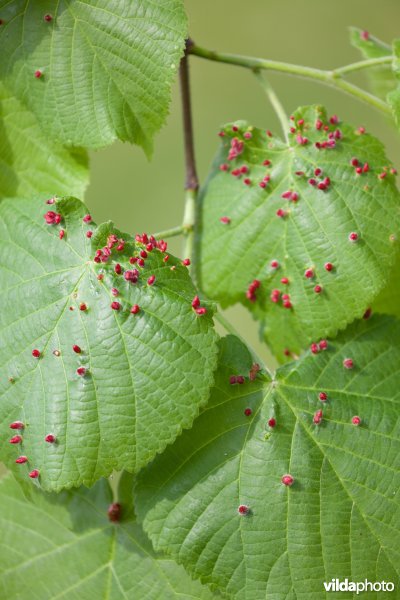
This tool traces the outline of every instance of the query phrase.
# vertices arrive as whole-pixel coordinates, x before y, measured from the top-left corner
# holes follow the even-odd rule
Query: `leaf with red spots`
[[[230,336],[221,341],[220,365],[209,403],[191,428],[138,475],[135,503],[138,517],[157,550],[166,552],[187,568],[192,575],[220,587],[236,600],[263,600],[271,598],[326,598],[322,582],[336,578],[372,582],[386,580],[399,586],[400,566],[399,555],[400,507],[397,499],[400,481],[400,323],[391,317],[374,316],[368,321],[357,321],[338,337],[326,351],[315,356],[309,353],[296,362],[279,368],[272,383],[264,373],[242,385],[230,385],[231,375],[248,374],[253,358],[237,338]],[[352,357],[354,369],[345,369],[342,362]],[[253,414],[247,418],[242,412],[248,405]]]
[[[0,0],[0,17],[3,23],[0,29],[0,43],[2,50],[0,76],[18,100],[32,111],[49,137],[70,145],[98,148],[119,140],[133,142],[143,147],[147,154],[151,154],[153,137],[163,124],[167,115],[171,89],[184,48],[186,33],[186,19],[182,0],[164,0],[160,3],[149,0],[60,0],[56,2],[26,2],[22,0]],[[51,10],[52,20],[44,20],[45,12]]]
[[[206,305],[207,313],[199,315],[191,306],[196,292],[185,266],[171,255],[167,264],[163,260],[163,244],[149,241],[146,261],[132,265],[145,245],[121,233],[110,222],[99,226],[84,221],[88,209],[77,199],[64,198],[49,206],[42,201],[4,200],[0,203],[0,270],[1,286],[0,337],[0,458],[25,478],[35,469],[39,470],[38,484],[48,491],[81,484],[92,485],[99,477],[109,475],[113,469],[137,471],[174,440],[183,428],[190,427],[199,410],[207,401],[217,358],[216,334],[213,328],[211,304]],[[17,421],[24,423],[22,444],[9,445],[10,424]],[[28,464],[14,466],[19,454],[28,456]],[[112,310],[113,288],[118,292],[118,310]],[[56,438],[55,443],[45,443],[49,433]],[[60,241],[58,231],[61,227],[66,231],[64,238]],[[115,271],[116,264],[121,265],[121,275]],[[137,267],[137,275],[126,278]],[[148,279],[153,276],[155,282],[149,286]],[[91,239],[85,234],[94,231]],[[136,304],[140,311],[131,311]]]
[[[391,57],[392,53],[392,47],[368,32],[355,27],[350,27],[350,39],[353,46],[359,50],[363,58],[367,59],[371,59],[387,57]],[[372,90],[382,99],[386,99],[386,95],[396,87],[396,78],[390,62],[388,64],[384,64],[368,69],[367,74]]]
[[[284,360],[284,349],[297,353],[312,341],[333,335],[363,313],[387,282],[396,251],[392,235],[400,228],[400,196],[395,183],[395,174],[380,142],[375,138],[341,122],[334,116],[328,119],[322,107],[306,107],[295,112],[288,144],[242,122],[225,126],[222,146],[201,196],[201,213],[197,236],[198,271],[200,285],[206,294],[226,306],[238,302],[243,303],[262,323],[265,337],[280,360]],[[252,185],[244,185],[241,173],[243,165]],[[230,171],[219,170],[220,163],[230,165]],[[229,217],[229,224],[220,223],[221,214]]]
[[[121,505],[119,522],[111,522],[107,515],[108,509],[113,500],[113,494],[107,481],[101,480],[90,489],[83,488],[58,495],[30,491],[29,500],[10,474],[0,481],[0,512],[2,543],[0,547],[0,596],[9,600],[48,600],[58,598],[86,600],[102,599],[115,600],[210,600],[215,597],[206,587],[191,579],[184,569],[168,557],[154,552],[149,541],[135,517],[129,495],[133,483],[124,474],[116,494]]]

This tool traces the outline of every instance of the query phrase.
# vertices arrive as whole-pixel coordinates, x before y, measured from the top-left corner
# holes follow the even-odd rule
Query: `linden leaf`
[[[364,58],[368,59],[388,57],[392,56],[392,48],[387,44],[367,32],[355,27],[350,27],[350,39],[353,46],[359,50]],[[396,78],[393,72],[392,65],[390,64],[384,64],[374,67],[368,69],[367,74],[372,90],[382,99],[386,99],[388,93],[396,87]]]
[[[80,149],[69,150],[62,146],[53,142],[41,129],[36,118],[28,108],[23,106],[20,102],[7,91],[4,85],[0,82],[0,198],[16,196],[27,197],[40,194],[44,196],[63,195],[67,193],[82,196],[87,186],[89,178],[88,171],[88,160],[86,152]]]
[[[391,107],[397,126],[400,128],[400,85],[399,83],[396,89],[388,93],[387,98],[388,103]],[[400,40],[394,40],[393,44],[393,48],[394,60],[393,67],[396,77],[398,83],[400,79]]]
[[[222,146],[201,196],[201,219],[197,234],[197,245],[200,285],[207,295],[225,305],[241,302],[262,322],[266,339],[281,361],[285,353],[298,353],[307,343],[337,332],[363,313],[387,281],[395,253],[392,233],[398,231],[400,223],[400,196],[395,184],[395,174],[380,142],[372,136],[356,130],[333,117],[329,120],[321,107],[306,107],[295,112],[287,144],[241,121],[223,128]]]
[[[101,480],[90,490],[84,488],[56,495],[45,495],[37,491],[29,502],[14,479],[9,475],[0,481],[0,517],[2,536],[0,551],[0,586],[1,596],[10,600],[51,600],[58,597],[71,599],[90,600],[94,598],[106,598],[110,600],[160,600],[196,599],[208,600],[214,597],[208,589],[190,578],[182,567],[166,557],[154,553],[148,540],[136,521],[131,505],[120,502],[120,522],[111,522],[107,517],[107,511],[112,501],[112,492],[107,481]]]
[[[247,375],[251,365],[250,355],[238,339],[231,336],[222,340],[219,370],[209,403],[190,431],[185,433],[138,476],[135,504],[138,516],[156,549],[167,552],[203,582],[217,585],[239,600],[262,600],[272,598],[327,598],[323,584],[333,578],[375,582],[385,580],[399,586],[400,564],[399,558],[400,508],[397,498],[400,481],[400,323],[391,317],[376,316],[367,321],[356,321],[319,355],[306,355],[298,361],[279,369],[271,384],[264,377],[238,385],[229,383],[231,375]],[[343,360],[353,359],[353,369],[344,369]],[[327,395],[325,402],[320,400],[321,392]]]
[[[0,0],[0,17],[3,23],[0,29],[0,41],[4,57],[0,64],[0,75],[19,100],[30,107],[48,136],[67,144],[96,148],[112,143],[116,139],[133,142],[142,146],[149,155],[151,151],[153,135],[160,129],[167,115],[171,88],[184,47],[186,32],[186,20],[182,0],[165,0],[158,2],[146,0],[61,0],[56,3],[43,0],[28,3],[23,0]]]
[[[2,342],[0,352],[0,434],[1,458],[10,465],[20,454],[29,458],[28,464],[14,466],[26,478],[31,470],[38,469],[40,484],[48,491],[83,484],[88,485],[115,469],[137,471],[174,440],[183,428],[190,427],[199,410],[207,402],[217,356],[216,334],[213,328],[211,309],[200,317],[190,305],[196,292],[185,266],[172,256],[165,262],[164,245],[149,241],[147,246],[120,233],[109,223],[97,227],[86,218],[87,208],[77,199],[65,198],[50,206],[38,201],[4,200],[0,205],[0,261],[1,295],[0,332]],[[22,437],[22,444],[8,444],[9,423],[23,421],[25,429],[13,432]],[[42,215],[50,208],[47,220],[54,221],[61,215],[61,224],[48,225]],[[55,436],[55,444],[44,441],[48,434]],[[140,252],[147,257],[134,264]],[[88,231],[96,231],[91,240]]]

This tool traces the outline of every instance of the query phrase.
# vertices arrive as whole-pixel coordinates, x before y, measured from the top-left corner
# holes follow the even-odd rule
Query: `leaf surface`
[[[353,46],[359,50],[363,58],[367,59],[380,58],[389,56],[393,53],[391,46],[372,35],[355,27],[350,27],[350,39]],[[372,89],[381,99],[386,99],[387,94],[393,90],[396,86],[396,78],[391,64],[387,64],[367,69],[367,76]]]
[[[32,112],[7,91],[4,85],[0,83],[0,197],[11,197],[15,196],[26,197],[40,195],[44,197],[49,196],[71,194],[82,197],[89,181],[88,168],[88,160],[86,152],[80,148],[69,150],[59,144],[54,143],[42,130]]]
[[[360,317],[388,280],[390,269],[395,257],[395,245],[391,236],[400,229],[400,196],[395,184],[395,175],[380,142],[373,136],[361,133],[345,123],[336,123],[335,116],[328,119],[322,107],[306,107],[296,111],[292,124],[295,131],[289,134],[288,144],[242,122],[224,126],[221,147],[201,196],[200,224],[197,233],[197,245],[200,285],[207,295],[225,305],[241,302],[262,322],[265,337],[279,359],[284,359],[284,350],[296,353],[307,344],[326,336],[333,336],[355,318]],[[352,242],[348,237],[353,233],[358,234],[357,242]],[[251,290],[252,281],[259,281],[259,288]],[[330,181],[323,190],[317,187],[325,183],[327,177]],[[236,157],[231,157],[236,149],[240,150]],[[326,269],[327,262],[332,265],[331,271]],[[334,147],[321,147],[330,142]],[[357,158],[357,166],[350,163]],[[309,269],[312,277],[305,277]],[[226,216],[229,222],[220,222]],[[283,196],[292,195],[295,200]],[[277,260],[278,268],[272,266]]]
[[[40,469],[40,485],[47,490],[58,490],[83,483],[89,485],[116,469],[138,470],[173,441],[183,428],[190,427],[199,410],[207,401],[217,358],[216,334],[213,328],[211,308],[206,315],[198,316],[190,304],[196,292],[185,267],[174,256],[164,263],[165,253],[157,248],[148,251],[143,267],[130,264],[130,257],[137,258],[146,246],[114,229],[110,222],[97,227],[83,221],[88,209],[77,199],[65,198],[50,206],[40,201],[4,200],[0,205],[0,263],[1,293],[0,333],[2,341],[0,352],[0,415],[1,457],[10,465],[20,454],[29,457],[29,465],[15,465],[25,479],[32,468]],[[21,420],[25,425],[22,444],[7,444],[10,434],[9,423]],[[108,262],[94,263],[96,250],[107,246],[113,234],[119,241],[113,244]],[[49,208],[63,217],[60,225],[47,225],[43,216]],[[125,275],[138,267],[138,283],[125,280]],[[56,443],[45,443],[47,434],[56,436]],[[130,308],[137,305],[140,311],[133,315]],[[58,239],[61,227],[65,232],[64,239]],[[124,249],[117,250],[122,238],[125,242]],[[39,359],[32,355],[33,349],[40,352]],[[94,232],[91,240],[86,235],[89,230]],[[153,275],[155,280],[152,286],[147,282]],[[121,266],[120,276],[115,270],[117,264]]]
[[[230,336],[222,340],[219,370],[209,403],[190,431],[183,435],[139,475],[136,493],[136,505],[139,518],[156,548],[167,552],[203,581],[220,586],[238,600],[330,598],[322,584],[336,578],[357,581],[391,581],[397,587],[399,580],[399,546],[400,508],[398,497],[400,478],[400,323],[391,317],[376,316],[367,321],[356,321],[318,356],[308,354],[298,361],[279,369],[272,383],[264,376],[241,385],[230,385],[231,375],[247,375],[251,365],[250,355],[238,339]],[[295,478],[292,487],[283,485],[281,477],[288,474]],[[345,358],[353,358],[355,368],[347,369],[342,365]],[[318,410],[324,411],[319,425],[313,423],[314,416]],[[240,505],[248,506],[249,514],[241,516],[237,510]],[[358,427],[351,422],[355,415],[362,419]],[[319,401],[320,392],[327,393],[327,402]],[[272,417],[276,420],[275,428],[267,424]],[[251,416],[244,415],[245,408],[252,408]],[[352,593],[343,594],[343,598],[353,598]],[[375,593],[364,596],[372,599]]]
[[[53,600],[58,597],[68,599],[91,600],[95,597],[113,600],[158,600],[162,598],[166,600],[209,600],[215,596],[198,582],[192,581],[183,568],[168,558],[154,553],[148,540],[136,520],[131,507],[121,502],[121,521],[117,523],[110,522],[107,517],[107,510],[112,500],[112,494],[107,481],[101,480],[90,490],[84,488],[56,495],[47,495],[37,492],[29,502],[14,479],[9,475],[0,482],[0,505],[2,540],[0,547],[0,588],[2,597],[12,600]]]
[[[4,58],[0,65],[0,75],[17,99],[32,110],[47,135],[65,144],[95,148],[107,145],[118,139],[141,145],[147,153],[151,152],[153,135],[159,130],[166,118],[170,97],[170,90],[183,51],[186,32],[186,18],[181,0],[163,0],[159,2],[148,0],[61,0],[56,3],[48,1],[0,0],[0,17],[3,21],[0,31],[0,40]],[[45,15],[52,17],[47,22]]]

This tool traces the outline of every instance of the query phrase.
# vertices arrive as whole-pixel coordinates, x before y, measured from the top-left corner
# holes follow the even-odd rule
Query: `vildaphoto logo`
[[[324,587],[326,592],[333,592],[350,591],[359,594],[366,591],[374,591],[378,592],[383,591],[387,591],[392,592],[396,588],[392,582],[379,581],[381,582],[370,582],[366,580],[359,582],[350,581],[347,577],[344,580],[334,579],[328,582],[324,582]]]

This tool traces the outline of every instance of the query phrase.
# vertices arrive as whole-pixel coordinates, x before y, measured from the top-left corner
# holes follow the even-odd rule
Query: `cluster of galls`
[[[15,421],[8,426],[13,430],[23,431],[25,427],[24,423],[20,421]],[[10,438],[9,442],[15,445],[19,445],[23,443],[23,438],[20,433]],[[29,461],[28,457],[24,455],[20,455],[15,461],[16,464],[24,464]],[[40,471],[36,468],[29,472],[29,477],[33,479],[37,479],[40,475]],[[55,443],[56,439],[55,435],[51,434],[47,434],[44,439],[46,443]]]

